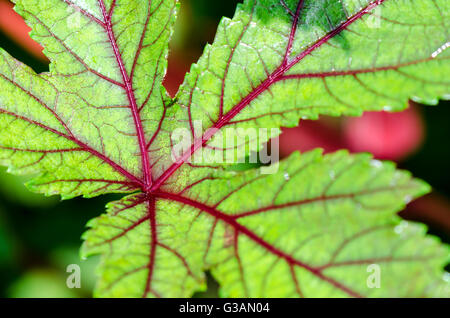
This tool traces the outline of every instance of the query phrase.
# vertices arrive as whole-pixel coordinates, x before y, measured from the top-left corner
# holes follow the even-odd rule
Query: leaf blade
[[[53,103],[58,95],[56,90],[44,78],[34,75],[32,70],[21,63],[13,60],[6,52],[0,51],[0,77],[5,94],[2,96],[0,113],[2,117],[1,152],[2,164],[9,166],[9,171],[18,174],[29,174],[44,173],[30,184],[35,190],[48,194],[61,194],[67,198],[84,194],[88,196],[104,193],[108,191],[121,192],[136,188],[133,184],[136,180],[131,174],[112,160],[106,157],[73,135],[65,122],[56,111]],[[63,179],[72,180],[85,180],[89,183],[78,188],[76,183],[71,186],[64,186]],[[110,180],[108,187],[104,190],[106,180]],[[23,105],[16,102],[23,101]],[[45,182],[47,186],[40,186]]]
[[[222,153],[228,152],[221,139],[215,141],[214,136],[225,128],[235,129],[276,128],[255,145],[244,139],[234,149],[242,158],[249,154],[245,147],[257,152],[265,141],[279,135],[279,127],[292,127],[298,124],[299,119],[317,119],[319,115],[342,116],[360,116],[364,110],[387,110],[396,111],[405,109],[409,98],[436,105],[438,98],[448,98],[449,83],[444,80],[443,74],[448,72],[448,50],[440,49],[448,46],[449,38],[446,29],[439,23],[427,22],[407,2],[387,0],[354,2],[350,0],[337,2],[323,1],[303,1],[249,0],[238,6],[234,19],[224,19],[220,24],[214,43],[206,48],[198,63],[193,66],[178,94],[177,105],[163,124],[163,130],[183,129],[190,136],[191,142],[173,164],[166,140],[172,136],[162,134],[150,148],[155,155],[155,173],[158,178],[154,185],[155,189],[167,180],[198,151],[211,147]],[[423,14],[431,20],[434,15],[445,20],[447,12],[445,1],[422,0],[417,5]],[[415,23],[428,29],[424,36],[416,30],[407,31],[407,27]],[[409,20],[406,27],[402,21],[392,30],[392,20],[399,16],[406,16]],[[408,32],[416,35],[417,41],[407,46],[397,38],[408,39]],[[367,20],[374,17],[381,23],[373,28]],[[445,9],[436,11],[435,4]],[[369,47],[369,57],[364,51]],[[383,50],[376,47],[383,43]],[[428,78],[420,78],[424,72]],[[195,125],[201,121],[201,128]],[[171,140],[175,145],[179,140]]]
[[[448,249],[441,247],[434,239],[424,238],[425,230],[410,223],[401,223],[395,213],[404,206],[405,201],[429,191],[428,186],[395,169],[390,163],[372,165],[369,156],[349,156],[343,152],[322,157],[317,151],[300,156],[295,155],[281,165],[281,172],[273,176],[261,176],[253,171],[228,179],[207,180],[190,188],[182,195],[167,193],[159,194],[163,199],[174,200],[208,215],[218,221],[211,227],[207,263],[222,287],[222,296],[227,297],[367,297],[403,297],[407,295],[428,296],[436,295],[430,286],[441,285],[441,296],[446,294],[443,279],[442,265],[448,260]],[[308,189],[335,191],[329,185],[335,178],[328,172],[336,170],[336,178],[345,178],[345,173],[340,177],[337,167],[347,172],[349,161],[357,167],[349,173],[357,185],[348,184],[348,189],[337,187],[340,191],[348,191],[347,195],[325,197]],[[380,263],[383,278],[382,289],[372,289],[365,285],[368,274],[366,269],[371,263]],[[324,173],[314,173],[315,179],[309,179],[309,186],[299,182],[299,178],[305,179],[311,171],[324,169]],[[407,285],[412,289],[401,288],[397,285],[399,276],[412,283]],[[369,185],[364,171],[377,175],[378,180]],[[390,185],[392,179],[385,177],[396,173],[398,185]],[[365,186],[360,194],[350,189],[360,186],[363,179]],[[251,193],[256,202],[241,202]],[[288,191],[289,184],[299,186],[298,192]],[[394,266],[396,262],[406,262],[410,268]],[[430,273],[420,272],[425,263],[429,265]],[[358,243],[341,253],[351,240]],[[274,199],[288,202],[272,206]],[[291,172],[289,180],[285,179],[285,170]],[[283,191],[277,191],[276,184],[282,184]],[[245,204],[258,206],[258,210],[253,210]],[[423,251],[416,251],[415,246],[423,246]],[[409,232],[402,237],[400,229]],[[381,248],[383,244],[397,249]],[[384,184],[384,189],[376,188],[378,184]],[[230,251],[224,257],[224,249]],[[392,194],[394,187],[398,193]],[[292,173],[297,169],[298,176]],[[309,197],[305,201],[303,194]],[[297,284],[305,285],[301,289]]]
[[[61,153],[60,166],[67,157],[74,156],[70,151],[82,153],[84,157],[76,162],[91,161],[88,165],[77,166],[75,174],[62,169],[53,176],[58,167],[53,168],[49,165],[34,165],[35,170],[29,169],[21,173],[35,173],[43,170],[45,176],[30,183],[33,188],[47,194],[62,194],[66,199],[78,195],[91,196],[109,192],[129,192],[141,187],[144,183],[151,184],[151,173],[146,146],[147,135],[154,133],[158,126],[157,119],[163,109],[161,101],[165,96],[165,91],[159,89],[167,67],[166,56],[177,8],[177,1],[124,2],[120,1],[40,1],[29,0],[17,2],[15,8],[33,28],[32,37],[45,47],[45,53],[51,61],[49,73],[37,75],[28,68],[17,62],[6,53],[2,53],[2,86],[14,85],[23,91],[19,98],[26,103],[37,102],[43,109],[33,108],[33,112],[18,113],[16,118],[54,133],[68,140],[70,147],[59,147],[41,152],[42,158]],[[32,162],[38,154],[33,148],[8,145],[3,151],[16,152],[23,149],[21,158]],[[11,110],[16,108],[9,100],[2,113],[12,116]],[[50,112],[52,124],[48,127],[40,122],[49,120],[45,112]],[[108,165],[111,167],[94,173],[96,166]],[[16,73],[20,73],[22,85],[15,83]],[[126,38],[140,39],[137,45]],[[149,99],[154,104],[150,107],[145,107]],[[138,16],[128,14],[133,10],[138,12]],[[26,83],[27,77],[32,78],[31,84]],[[153,59],[153,54],[158,54],[160,59]],[[150,24],[159,27],[149,29]],[[15,98],[20,95],[14,92]]]
[[[349,296],[400,297],[408,295],[445,295],[442,265],[448,258],[448,249],[444,248],[433,239],[425,238],[425,228],[403,221],[394,214],[413,198],[430,190],[422,181],[412,179],[408,173],[399,171],[390,163],[375,162],[367,155],[352,156],[344,152],[323,156],[317,151],[300,155],[295,155],[281,165],[281,171],[275,175],[261,175],[255,171],[240,173],[219,173],[214,177],[191,186],[179,193],[160,192],[156,194],[156,211],[151,235],[148,231],[150,214],[143,212],[137,215],[127,211],[122,217],[133,216],[133,220],[118,228],[122,221],[117,218],[119,214],[110,210],[108,216],[103,216],[90,224],[91,228],[85,236],[84,250],[88,255],[103,253],[104,264],[124,264],[119,273],[134,273],[136,266],[147,273],[133,281],[138,294],[129,289],[121,291],[122,282],[109,277],[103,268],[98,296],[148,296],[144,290],[152,290],[153,296],[172,297],[187,297],[204,288],[203,270],[210,269],[221,285],[221,296],[228,297],[337,297]],[[382,288],[371,289],[365,285],[368,277],[367,266],[378,263],[382,272]],[[132,267],[120,254],[134,255],[129,249],[137,249],[143,239],[149,253]],[[125,228],[129,235],[127,244],[118,242]],[[105,291],[108,284],[117,286],[116,294]],[[411,281],[408,288],[400,288],[398,284],[403,281]],[[143,266],[150,260],[156,273]],[[251,192],[255,200],[243,202],[243,197],[249,197]],[[147,248],[150,237],[154,240],[153,248]],[[164,260],[168,250],[172,256],[171,261]],[[99,239],[101,248],[97,249],[92,247]],[[114,211],[128,210],[123,204]],[[430,269],[426,272],[420,271],[425,264]],[[141,201],[152,200],[141,195]],[[296,193],[290,190],[296,186]],[[316,175],[314,179],[306,177]]]

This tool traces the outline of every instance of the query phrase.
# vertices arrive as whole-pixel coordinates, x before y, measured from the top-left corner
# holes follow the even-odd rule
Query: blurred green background
[[[81,242],[80,236],[86,230],[85,225],[88,220],[104,212],[105,203],[120,197],[113,195],[88,200],[80,198],[63,202],[57,197],[46,198],[29,192],[22,184],[27,179],[8,175],[5,168],[0,168],[0,297],[91,297],[95,279],[95,269],[98,259],[94,257],[87,260],[80,260],[78,252]],[[420,129],[424,137],[416,142],[414,150],[396,158],[401,168],[410,170],[416,176],[428,181],[435,189],[432,194],[412,204],[401,215],[408,219],[423,221],[429,225],[431,233],[448,243],[450,236],[450,171],[450,148],[448,142],[450,135],[450,126],[448,122],[450,115],[449,103],[443,103],[438,107],[427,107],[415,106],[417,116],[423,124],[422,129],[411,125],[405,128],[396,124],[396,116],[392,121],[395,129]],[[212,42],[218,22],[222,16],[232,17],[238,0],[215,1],[201,0],[182,0],[182,7],[172,44],[168,75],[165,84],[170,92],[174,93],[182,80],[191,63],[199,57],[205,44]],[[294,149],[305,150],[316,147],[322,147],[328,150],[348,147],[341,137],[346,134],[346,119],[325,119],[318,122],[309,123],[302,127],[289,130],[280,144],[285,148],[280,151],[286,155]],[[22,38],[8,32],[8,26],[15,27],[15,20],[7,21],[9,6],[5,6],[6,0],[0,0],[0,20],[0,46],[39,72],[48,70],[47,62],[25,44]],[[70,264],[78,264],[81,268],[81,289],[67,289],[66,284],[67,274],[66,267]],[[210,292],[199,296],[214,296],[216,287],[210,278]],[[302,138],[314,140],[307,144],[302,144]],[[293,134],[301,138],[288,139]],[[320,135],[326,140],[326,144],[320,141]],[[394,143],[391,147],[401,147]]]

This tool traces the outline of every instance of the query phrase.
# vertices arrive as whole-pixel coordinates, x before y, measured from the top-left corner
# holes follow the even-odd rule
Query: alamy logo
[[[377,264],[372,264],[367,267],[367,272],[371,274],[367,278],[366,284],[367,282],[367,287],[371,289],[377,288],[377,289],[381,288],[381,267]]]
[[[172,151],[171,155],[173,163],[182,160],[193,164],[206,165],[231,164],[246,163],[257,163],[262,165],[260,169],[262,174],[273,174],[278,171],[279,153],[279,142],[277,137],[280,133],[280,129],[254,128],[228,128],[220,129],[211,128],[204,131],[202,121],[193,121],[192,129],[184,128],[175,129],[171,136],[172,144]],[[264,145],[271,139],[270,147]]]
[[[71,289],[76,288],[81,288],[81,270],[79,265],[75,264],[71,264],[67,266],[66,271],[68,273],[72,273],[67,277],[66,282],[66,286]]]

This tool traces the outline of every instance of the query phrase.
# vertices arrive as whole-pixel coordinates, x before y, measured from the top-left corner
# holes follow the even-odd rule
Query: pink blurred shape
[[[353,152],[368,152],[373,153],[376,158],[400,161],[415,152],[421,145],[424,139],[424,124],[419,113],[415,107],[411,107],[403,112],[394,113],[382,112],[369,112],[358,118],[351,118],[346,120],[344,127],[344,140],[349,150]]]

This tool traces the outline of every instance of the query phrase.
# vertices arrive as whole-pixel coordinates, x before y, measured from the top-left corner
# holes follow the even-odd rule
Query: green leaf
[[[208,145],[224,152],[225,148],[220,137],[216,140],[207,134],[208,129],[239,128],[267,128],[292,127],[298,124],[299,119],[317,119],[319,115],[346,116],[359,116],[364,111],[386,110],[397,111],[405,109],[409,98],[428,104],[437,104],[439,97],[448,99],[449,85],[445,75],[450,73],[448,24],[450,5],[446,0],[425,0],[415,1],[413,6],[409,0],[356,1],[352,0],[337,1],[333,0],[247,0],[239,6],[233,19],[224,18],[220,23],[214,43],[206,46],[205,51],[197,64],[193,65],[178,94],[178,111],[171,112],[166,117],[173,117],[162,130],[171,132],[182,125],[192,133],[192,139],[207,139]],[[162,133],[153,146],[157,160],[155,169],[157,173],[166,171],[170,156],[167,151],[169,136]],[[244,147],[257,147],[242,136],[236,150],[238,156],[248,155]],[[202,121],[202,129],[194,129],[196,121]],[[276,137],[280,132],[275,129],[268,137]],[[261,143],[268,139],[261,138]]]
[[[210,270],[221,285],[221,296],[263,297],[341,297],[345,296],[396,297],[450,296],[442,268],[450,258],[448,248],[425,234],[426,227],[402,221],[395,214],[413,199],[430,191],[429,186],[391,164],[374,160],[368,155],[349,155],[346,151],[324,156],[320,151],[298,154],[271,166],[273,174],[263,174],[261,170],[234,171],[228,163],[212,161],[210,156],[228,157],[229,148],[237,161],[261,150],[265,141],[280,134],[280,126],[295,126],[300,118],[316,119],[320,115],[359,115],[366,110],[402,110],[410,98],[431,104],[450,95],[445,77],[449,70],[447,21],[450,8],[445,0],[381,0],[248,0],[239,5],[234,19],[222,19],[215,41],[192,68],[175,99],[169,99],[161,83],[167,67],[168,46],[178,6],[177,0],[138,1],[112,0],[22,0],[15,7],[33,28],[32,37],[42,44],[51,62],[49,73],[37,74],[0,49],[0,163],[9,167],[11,173],[36,175],[29,184],[31,189],[48,195],[59,194],[65,199],[80,195],[88,197],[113,192],[129,193],[122,200],[108,204],[108,213],[92,220],[84,237],[83,255],[102,254],[96,297],[186,297],[206,288],[204,271]],[[228,128],[245,129],[231,140],[239,142],[231,147],[219,137]],[[248,139],[246,128],[269,128],[268,134]],[[177,154],[177,137],[190,137]],[[199,162],[190,159],[203,152],[207,154]]]
[[[272,175],[262,175],[256,170],[239,173],[221,173],[213,178],[189,186],[179,194],[159,192],[157,202],[149,201],[142,195],[135,195],[110,205],[108,214],[90,222],[92,229],[86,233],[84,251],[86,255],[104,253],[98,295],[107,297],[126,296],[135,297],[146,296],[189,297],[194,290],[205,287],[203,271],[210,268],[221,285],[221,295],[225,297],[317,297],[378,296],[391,297],[449,295],[442,293],[444,284],[441,268],[448,259],[448,249],[442,247],[435,239],[425,237],[425,228],[402,220],[394,214],[413,198],[428,192],[429,188],[425,183],[411,178],[409,173],[396,170],[394,165],[373,160],[369,155],[350,156],[345,151],[323,157],[319,150],[301,155],[295,154],[281,164],[279,173]],[[381,273],[381,288],[370,289],[366,284],[369,275],[367,269],[370,264],[379,264]],[[400,287],[399,281],[409,282]]]
[[[133,195],[108,205],[108,214],[93,220],[87,225],[93,228],[83,236],[85,243],[82,250],[83,256],[101,253],[103,257],[99,272],[100,278],[95,296],[110,297],[187,297],[200,287],[204,287],[202,267],[202,261],[199,255],[194,255],[189,252],[189,248],[196,243],[189,241],[180,251],[178,246],[172,247],[171,241],[176,229],[171,226],[177,226],[185,232],[191,220],[191,214],[177,215],[170,213],[175,208],[161,201],[149,200],[143,195]],[[156,220],[156,211],[158,211],[158,220]],[[201,232],[197,235],[207,234]],[[162,238],[168,236],[166,240]]]
[[[30,183],[31,188],[46,194],[60,194],[67,198],[79,195],[91,196],[112,192],[127,192],[135,188],[141,177],[147,178],[148,156],[137,155],[146,152],[145,143],[146,134],[156,130],[158,123],[153,120],[163,108],[150,106],[158,103],[166,96],[161,84],[167,65],[168,43],[176,11],[176,1],[154,1],[142,3],[138,1],[114,1],[113,11],[109,2],[56,0],[37,1],[19,1],[15,7],[33,29],[32,37],[45,47],[44,52],[51,61],[49,73],[37,75],[29,68],[14,60],[5,51],[0,51],[0,77],[2,85],[0,124],[2,129],[0,156],[2,164],[9,166],[10,172],[24,174],[45,172]],[[142,126],[142,122],[146,123],[146,132]]]

